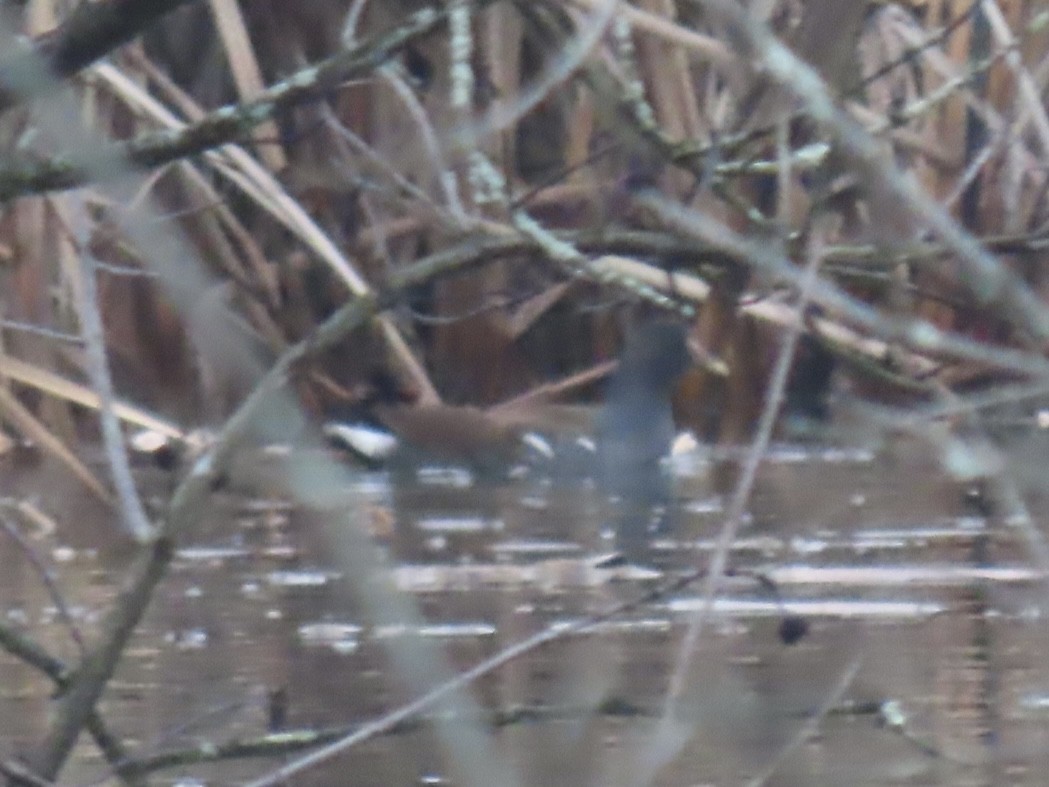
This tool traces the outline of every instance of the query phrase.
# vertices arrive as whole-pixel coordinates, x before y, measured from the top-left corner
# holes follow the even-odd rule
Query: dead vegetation
[[[589,396],[590,369],[613,357],[622,326],[640,314],[670,311],[690,320],[707,362],[692,372],[679,394],[681,419],[705,439],[733,443],[755,438],[753,462],[759,461],[790,378],[790,359],[799,340],[836,359],[835,386],[862,411],[913,430],[970,427],[982,408],[1006,401],[1036,401],[1047,393],[1049,318],[1044,260],[1049,234],[1048,16],[1031,0],[930,0],[923,2],[668,0],[540,2],[201,2],[33,2],[1,4],[0,141],[0,418],[13,435],[58,458],[143,545],[127,587],[76,668],[56,664],[29,641],[5,632],[1,645],[44,669],[62,689],[52,725],[16,783],[53,780],[85,727],[128,782],[143,779],[109,735],[95,705],[168,562],[181,528],[199,516],[231,456],[244,441],[283,434],[273,424],[290,411],[316,416],[345,401],[378,363],[427,400],[492,406],[533,391],[562,398]],[[124,435],[141,425],[183,440],[203,425],[217,435],[159,513],[142,509],[127,463]],[[294,490],[298,498],[323,511],[325,483],[340,472],[327,466]],[[104,473],[84,462],[80,451],[101,439],[107,448]],[[749,489],[743,480],[721,539],[730,541]],[[363,580],[382,565],[362,542],[357,559]],[[705,577],[712,596],[725,569],[723,549]],[[405,614],[399,605],[375,599],[377,617]],[[438,693],[449,696],[472,676],[462,674]],[[436,697],[422,680],[419,710]],[[11,521],[29,521],[11,499]],[[995,475],[982,465],[961,475]]]

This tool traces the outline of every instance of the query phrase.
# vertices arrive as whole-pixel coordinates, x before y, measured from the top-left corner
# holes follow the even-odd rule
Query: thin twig
[[[85,649],[83,637],[71,614],[52,572],[45,566],[39,554],[22,535],[17,526],[9,520],[7,516],[0,514],[0,525],[15,542],[23,552],[39,576],[54,604],[59,616],[65,625],[81,656],[83,656]]]
[[[787,757],[806,742],[817,730],[827,715],[841,700],[845,692],[855,679],[863,660],[862,655],[857,655],[843,671],[820,706],[806,721],[794,736],[779,751],[763,772],[748,782],[748,787],[763,787]]]
[[[794,307],[798,322],[786,329],[766,391],[764,404],[755,432],[755,437],[746,455],[740,477],[725,516],[714,551],[710,559],[702,593],[703,603],[690,618],[687,631],[679,649],[667,691],[664,708],[663,724],[671,723],[683,690],[693,655],[696,651],[705,618],[709,615],[726,570],[731,546],[738,531],[755,482],[757,471],[771,441],[774,424],[779,414],[796,348],[802,332],[802,317],[810,301],[822,259],[822,229],[818,225],[812,229],[809,258],[799,285],[798,299]]]
[[[82,248],[78,293],[80,318],[85,345],[88,375],[99,397],[102,439],[115,488],[125,529],[141,543],[147,542],[155,531],[146,514],[133,479],[118,419],[113,408],[114,394],[105,353],[104,332],[98,306],[98,292],[94,257],[86,248]]]
[[[916,183],[889,162],[875,139],[838,110],[823,81],[813,68],[802,61],[768,31],[765,26],[750,18],[744,8],[729,0],[703,0],[703,4],[725,22],[731,32],[763,65],[769,77],[785,88],[804,104],[810,114],[828,133],[841,153],[855,169],[867,186],[882,199],[895,201],[931,229],[953,250],[966,278],[968,287],[981,303],[1000,306],[1002,314],[1019,328],[1042,340],[1049,338],[1049,311],[1019,277],[995,259],[934,200],[919,189]]]

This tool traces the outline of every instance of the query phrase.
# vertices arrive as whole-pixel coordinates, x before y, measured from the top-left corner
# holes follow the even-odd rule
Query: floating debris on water
[[[509,540],[497,543],[490,547],[491,551],[497,554],[512,555],[538,555],[572,553],[579,553],[584,548],[579,544],[572,541],[538,540]]]
[[[192,628],[179,631],[170,631],[165,634],[164,639],[166,643],[174,645],[178,650],[200,650],[205,648],[209,644],[210,638],[207,631],[202,628]]]
[[[1036,569],[1021,565],[983,566],[971,566],[951,564],[886,564],[884,565],[858,566],[841,565],[835,566],[786,565],[768,568],[764,573],[767,578],[778,585],[792,584],[902,587],[907,586],[954,586],[979,582],[996,583],[1028,583],[1044,581],[1045,573]]]
[[[335,572],[328,572],[321,570],[303,570],[278,570],[266,574],[266,580],[270,585],[282,587],[316,587],[323,586],[342,575]]]
[[[785,599],[773,601],[727,598],[716,598],[710,611],[715,614],[732,615],[742,617],[779,617],[785,614],[806,617],[867,618],[891,618],[896,619],[925,618],[944,612],[948,608],[943,604],[929,602],[879,601],[840,599],[816,600],[791,600]],[[672,612],[688,614],[695,613],[705,608],[706,602],[703,597],[674,598],[667,606]]]
[[[421,485],[455,488],[468,488],[474,485],[474,476],[470,471],[462,468],[443,466],[422,466],[416,472],[416,479]]]
[[[489,519],[478,517],[465,517],[433,517],[421,518],[416,521],[416,527],[425,532],[436,533],[475,533],[487,531],[501,531],[506,527],[502,519]]]
[[[374,639],[387,639],[413,635],[429,638],[447,639],[452,638],[473,638],[494,636],[498,631],[496,627],[490,624],[482,622],[460,622],[415,626],[409,626],[397,624],[376,627],[371,634]]]
[[[176,551],[176,558],[187,562],[204,562],[221,561],[248,557],[252,553],[249,549],[241,547],[217,547],[199,546],[182,548]]]
[[[362,628],[355,624],[324,621],[299,625],[298,634],[303,644],[309,646],[324,646],[343,656],[354,652],[359,649]]]

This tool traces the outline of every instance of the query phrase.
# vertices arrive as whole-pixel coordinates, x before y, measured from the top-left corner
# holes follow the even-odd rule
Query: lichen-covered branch
[[[143,135],[129,142],[113,146],[108,154],[144,168],[156,167],[247,138],[256,127],[289,107],[323,98],[327,92],[349,80],[367,77],[411,42],[435,29],[445,19],[445,12],[435,7],[427,7],[411,15],[405,23],[386,33],[298,72],[289,78],[266,89],[251,101],[223,107],[182,128],[158,131]],[[0,164],[0,202],[17,196],[71,188],[85,184],[87,175],[75,159],[58,156],[44,162],[7,161]]]

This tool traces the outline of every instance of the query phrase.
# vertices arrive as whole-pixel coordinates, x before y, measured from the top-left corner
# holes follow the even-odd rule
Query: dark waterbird
[[[675,433],[672,405],[674,387],[691,362],[685,325],[667,320],[654,320],[638,327],[628,337],[617,369],[607,386],[605,398],[597,423],[597,442],[598,482],[603,492],[612,499],[613,522],[621,548],[628,553],[635,553],[643,543],[652,525],[658,523],[657,513],[670,510],[673,500],[672,481],[665,464]]]

